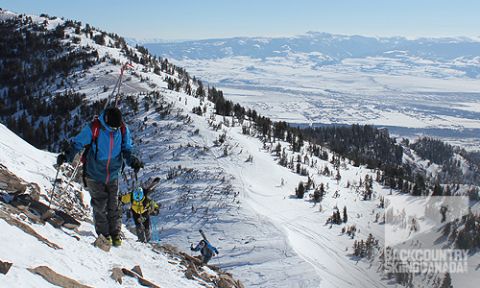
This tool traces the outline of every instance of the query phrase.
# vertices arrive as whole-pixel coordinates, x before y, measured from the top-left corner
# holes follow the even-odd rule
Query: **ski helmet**
[[[142,200],[144,197],[144,193],[142,188],[141,187],[137,187],[133,192],[133,200],[138,202]]]

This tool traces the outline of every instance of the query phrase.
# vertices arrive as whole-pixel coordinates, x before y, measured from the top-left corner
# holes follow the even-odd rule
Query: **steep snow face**
[[[377,273],[368,270],[368,263],[355,263],[351,257],[353,240],[342,234],[341,229],[347,225],[335,226],[326,225],[327,220],[331,215],[335,206],[341,210],[344,206],[348,207],[352,219],[346,224],[351,225],[355,224],[363,232],[357,234],[358,239],[366,238],[369,233],[373,233],[376,237],[382,239],[383,235],[382,225],[367,219],[373,216],[367,215],[367,211],[382,213],[375,202],[362,202],[353,182],[364,177],[371,172],[363,168],[356,168],[348,166],[342,172],[342,180],[338,182],[330,177],[321,176],[315,173],[312,178],[318,184],[323,182],[328,192],[321,204],[315,204],[311,199],[309,193],[305,194],[305,199],[297,199],[293,196],[295,189],[300,181],[306,182],[306,178],[293,173],[289,170],[278,165],[267,149],[265,151],[257,140],[242,135],[239,127],[231,130],[231,141],[239,144],[239,149],[245,149],[253,158],[253,163],[225,159],[222,163],[238,179],[237,184],[243,192],[243,200],[258,213],[268,219],[285,233],[289,244],[302,259],[313,267],[319,278],[318,282],[310,287],[383,287],[387,285]],[[326,161],[319,161],[318,165],[312,172],[320,170],[322,166],[327,166],[334,171],[332,166]],[[374,188],[380,196],[386,192],[379,187]],[[348,189],[347,182],[353,184]]]
[[[372,171],[348,165],[341,169],[342,180],[338,182],[331,177],[317,175],[326,166],[334,172],[333,164],[317,159],[318,164],[311,172],[317,184],[323,182],[328,193],[321,205],[314,205],[307,195],[305,200],[292,198],[298,182],[308,180],[278,165],[270,152],[270,145],[265,146],[255,137],[243,135],[241,125],[230,117],[214,116],[212,104],[207,102],[207,116],[188,115],[191,120],[173,115],[181,115],[199,104],[199,99],[171,91],[163,91],[164,101],[176,104],[170,116],[162,117],[153,111],[141,111],[137,116],[134,132],[141,141],[142,159],[147,159],[147,167],[140,177],[145,178],[161,175],[166,177],[155,194],[156,199],[162,203],[163,210],[154,220],[154,239],[187,248],[188,242],[198,241],[200,235],[195,231],[201,228],[206,231],[211,242],[219,248],[220,256],[212,260],[214,264],[229,270],[251,287],[383,287],[387,285],[375,271],[370,271],[368,262],[357,262],[351,255],[354,240],[340,232],[345,225],[330,227],[325,224],[337,205],[341,209],[347,205],[351,219],[348,225],[355,225],[363,232],[357,234],[358,239],[365,239],[371,232],[379,240],[383,239],[382,224],[374,223],[376,215],[382,213],[377,201],[361,201],[361,191],[358,182],[367,175],[373,177]],[[376,197],[389,193],[378,185],[374,185]],[[226,136],[223,144],[214,144],[222,135]],[[216,128],[221,122],[230,124]]]
[[[137,139],[142,139],[137,144],[140,149],[141,156],[147,163],[145,170],[140,173],[140,182],[150,177],[160,176],[162,181],[154,196],[162,205],[159,217],[154,217],[153,239],[165,243],[173,243],[181,249],[187,249],[190,243],[197,243],[201,238],[197,230],[202,228],[213,245],[219,249],[220,255],[211,260],[213,264],[231,272],[249,287],[316,287],[320,280],[313,267],[293,250],[281,227],[276,226],[268,218],[246,205],[244,188],[239,185],[237,171],[232,171],[231,166],[245,161],[249,157],[248,149],[257,149],[258,140],[252,138],[252,148],[244,147],[229,140],[224,144],[215,144],[226,128],[216,129],[213,125],[220,122],[209,120],[214,118],[212,104],[206,101],[208,115],[200,116],[188,112],[201,103],[199,99],[180,93],[162,90],[163,102],[159,102],[165,107],[169,102],[174,104],[170,115],[162,116],[153,109],[146,111],[142,110],[130,124]],[[129,220],[128,227],[133,224]]]
[[[52,187],[53,178],[55,175],[55,170],[53,166],[55,162],[56,156],[52,153],[40,151],[17,136],[2,124],[0,124],[0,164],[6,166],[10,171],[26,181],[37,183],[44,192]]]
[[[306,182],[306,178],[295,174],[285,168],[278,165],[267,151],[258,150],[249,138],[242,136],[238,131],[232,136],[253,155],[253,163],[223,163],[233,171],[236,171],[243,189],[245,201],[256,211],[267,218],[284,231],[291,246],[306,262],[313,266],[320,279],[317,287],[386,287],[379,274],[369,271],[365,263],[354,263],[351,259],[353,240],[340,232],[344,225],[333,227],[326,226],[327,218],[331,216],[335,205],[341,210],[345,205],[349,210],[349,214],[353,218],[348,224],[355,224],[362,233],[357,234],[357,238],[365,238],[371,232],[378,238],[383,237],[381,225],[372,223],[364,226],[361,222],[370,222],[369,216],[364,213],[370,209],[376,213],[381,213],[381,209],[376,208],[376,202],[361,202],[360,197],[353,188],[346,188],[346,182],[362,178],[370,172],[366,169],[349,167],[341,172],[343,181],[337,181],[329,177],[314,175],[313,180],[317,183],[323,183],[328,187],[326,196],[321,204],[315,204],[307,193],[304,199],[296,199],[293,195],[296,187],[300,181]],[[364,221],[359,221],[352,215],[358,215]],[[328,165],[328,161],[322,161],[318,165]],[[386,193],[377,187],[377,192]]]
[[[0,228],[2,232],[0,238],[2,244],[0,248],[2,260],[13,263],[11,270],[5,275],[0,275],[0,286],[5,287],[33,287],[37,288],[44,287],[54,287],[39,276],[31,273],[26,269],[41,266],[47,266],[58,273],[76,280],[81,283],[93,287],[114,287],[118,285],[110,276],[114,267],[130,269],[136,265],[140,265],[145,278],[162,287],[204,287],[197,282],[186,279],[182,270],[179,265],[161,253],[155,252],[147,245],[136,242],[136,236],[128,232],[122,246],[118,248],[112,248],[109,253],[96,248],[92,244],[95,240],[95,233],[92,224],[82,223],[77,232],[58,230],[48,224],[44,226],[38,225],[32,225],[33,229],[42,236],[61,247],[61,250],[55,250],[40,242],[35,238],[25,233],[16,227],[12,226],[0,219]],[[139,285],[133,278],[123,277],[123,285],[134,287]]]
[[[117,267],[130,269],[136,265],[140,265],[145,277],[161,287],[205,287],[198,282],[186,279],[182,268],[177,261],[169,258],[162,253],[153,251],[150,246],[136,242],[136,236],[123,229],[126,237],[122,246],[118,248],[112,248],[109,252],[105,252],[93,246],[96,236],[93,225],[84,221],[76,231],[55,228],[48,224],[42,225],[24,222],[40,235],[61,248],[59,249],[51,248],[30,235],[0,219],[0,250],[1,260],[14,263],[7,275],[0,274],[0,287],[54,287],[39,276],[32,273],[26,269],[41,266],[47,266],[58,273],[76,280],[81,283],[93,287],[113,287],[119,285],[110,277],[112,268]],[[51,188],[50,180],[56,175],[53,168],[54,154],[37,150],[0,124],[0,164],[25,180],[39,184],[44,191]],[[131,287],[139,285],[133,278],[124,277],[123,285]],[[4,203],[0,202],[0,210],[5,211]],[[68,193],[60,192],[61,197],[67,197]],[[12,216],[23,222],[22,217]],[[64,191],[65,187],[60,187],[60,191]]]

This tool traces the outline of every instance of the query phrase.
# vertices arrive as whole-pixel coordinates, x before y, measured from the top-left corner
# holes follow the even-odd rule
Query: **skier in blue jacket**
[[[96,119],[90,124],[85,126],[77,136],[73,138],[70,149],[63,154],[60,154],[57,159],[57,164],[61,165],[65,161],[72,162],[76,154],[85,148],[84,178],[84,182],[91,195],[91,205],[93,209],[93,213],[96,232],[99,236],[103,235],[109,242],[115,246],[121,246],[121,240],[120,236],[121,228],[121,211],[118,200],[118,180],[124,161],[137,172],[141,168],[143,168],[143,163],[136,157],[132,155],[132,149],[133,147],[130,132],[123,122],[121,111],[115,107],[113,108],[108,108]]]
[[[195,248],[192,243],[190,247],[191,251],[200,251],[202,256],[202,260],[203,264],[207,264],[212,257],[219,254],[218,250],[207,241],[205,240],[201,240],[197,245]]]

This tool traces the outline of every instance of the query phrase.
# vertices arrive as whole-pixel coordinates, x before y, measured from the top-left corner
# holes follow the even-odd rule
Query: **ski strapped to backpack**
[[[118,107],[119,98],[120,94],[120,90],[122,83],[122,78],[126,69],[133,68],[133,65],[130,63],[125,63],[121,68],[119,77],[117,78],[117,82],[116,82],[111,94],[109,95],[105,104],[104,109],[106,109],[110,103],[111,99],[111,98],[115,97],[115,107]]]
[[[207,246],[210,250],[218,255],[219,254],[218,249],[211,245],[211,244],[207,238],[203,230],[201,229],[199,229],[199,231],[203,239],[206,243]]]
[[[102,129],[100,120],[98,118],[96,115],[90,125],[91,130],[92,134],[92,138],[90,144],[86,146],[84,152],[83,152],[81,157],[81,161],[83,165],[83,177],[84,186],[87,187],[86,176],[86,167],[88,154],[93,144],[95,144],[95,160],[97,160],[98,148],[98,138],[100,133],[100,129]],[[124,122],[122,122],[120,129],[122,137],[122,141],[121,145],[123,146],[126,134],[126,127]]]
[[[202,237],[205,241],[209,242],[203,230],[201,228],[199,231]]]

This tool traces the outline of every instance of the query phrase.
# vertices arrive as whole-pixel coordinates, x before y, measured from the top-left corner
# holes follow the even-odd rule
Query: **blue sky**
[[[269,37],[297,35],[310,31],[326,32],[340,34],[355,34],[377,36],[435,37],[444,36],[461,36],[480,37],[480,15],[480,0],[399,0],[395,1],[385,0],[210,0],[181,0],[177,1],[149,0],[128,1],[124,0],[79,0],[75,1],[65,0],[0,0],[0,7],[19,13],[36,14],[45,13],[89,23],[95,27],[127,37],[139,38],[186,39],[199,39],[241,36],[265,36]]]

